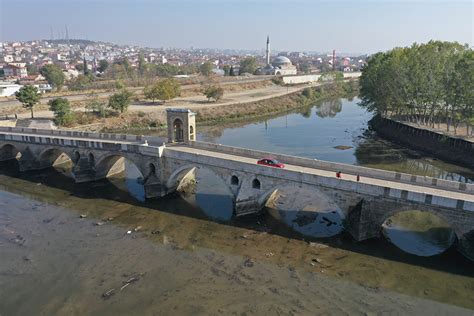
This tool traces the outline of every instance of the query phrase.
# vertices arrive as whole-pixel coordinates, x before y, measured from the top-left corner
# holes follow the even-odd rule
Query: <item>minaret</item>
[[[270,45],[269,36],[267,35],[266,52],[266,59],[267,65],[270,65]]]

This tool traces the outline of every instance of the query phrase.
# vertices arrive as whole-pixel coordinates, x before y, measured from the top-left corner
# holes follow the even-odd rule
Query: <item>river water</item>
[[[0,285],[0,315],[29,314],[97,314],[226,314],[247,312],[251,314],[313,314],[317,311],[333,314],[394,313],[399,314],[442,313],[467,314],[471,312],[424,300],[428,299],[474,309],[474,265],[452,247],[445,251],[453,242],[453,232],[440,219],[415,211],[395,216],[382,227],[385,237],[360,243],[353,242],[343,230],[343,215],[337,207],[323,197],[303,189],[297,191],[285,190],[262,216],[239,219],[232,218],[232,197],[222,180],[205,170],[198,170],[195,184],[189,191],[156,200],[146,201],[138,170],[128,161],[123,175],[90,184],[75,185],[67,166],[37,172],[19,173],[16,162],[0,163]],[[201,129],[199,139],[223,144],[433,176],[471,182],[474,176],[472,171],[431,158],[383,140],[367,129],[368,114],[357,106],[357,100],[335,100],[321,103],[307,109],[259,122]]]

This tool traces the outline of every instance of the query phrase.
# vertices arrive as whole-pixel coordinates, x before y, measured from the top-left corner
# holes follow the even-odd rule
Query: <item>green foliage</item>
[[[133,93],[123,88],[120,92],[116,93],[109,97],[108,107],[112,109],[121,113],[123,113],[127,110],[130,103],[132,99]]]
[[[206,76],[210,76],[212,72],[213,66],[211,62],[207,61],[206,62],[200,65],[199,70],[202,75]]]
[[[279,85],[283,85],[283,78],[280,76],[275,76],[277,77],[273,77],[271,80],[274,84]]]
[[[54,112],[54,121],[56,125],[62,125],[66,126],[71,124],[72,123],[74,119],[70,104],[68,99],[64,98],[55,98],[57,99],[50,100],[48,103],[49,107],[52,112]]]
[[[146,62],[143,53],[140,52],[139,56],[138,67],[138,72],[140,76],[143,76],[145,74],[146,70]]]
[[[27,109],[30,109],[31,113],[31,118],[35,118],[34,117],[33,109],[34,105],[38,103],[40,99],[40,95],[38,90],[35,86],[29,85],[27,85],[20,88],[20,90],[15,93],[16,98],[21,104],[22,102],[23,107]]]
[[[474,114],[474,101],[473,97],[474,85],[474,55],[472,50],[457,43],[431,41],[426,44],[414,44],[410,47],[394,49],[384,53],[378,53],[370,57],[367,65],[362,71],[362,75],[360,79],[360,88],[361,104],[371,111],[376,112],[384,116],[394,117],[434,127],[436,123],[446,123],[448,132],[452,126],[455,132],[460,123],[464,123],[468,129]]]
[[[65,76],[61,69],[56,65],[52,64],[48,64],[44,66],[43,66],[40,71],[41,75],[43,75],[48,82],[50,84],[55,88],[59,90],[60,90],[63,85],[65,80]]]
[[[224,65],[223,68],[224,72],[224,76],[229,76],[230,74],[230,72],[231,66],[227,65]]]
[[[313,89],[312,89],[308,87],[306,89],[305,87],[302,93],[302,95],[309,99],[312,99],[314,97],[314,93]]]
[[[170,79],[161,80],[150,86],[145,87],[144,94],[146,99],[152,99],[153,103],[157,100],[161,100],[165,102],[166,101],[174,98],[180,95],[180,90],[181,86],[175,79],[169,78]]]
[[[247,57],[240,62],[239,75],[245,73],[249,73],[251,74],[255,73],[255,72],[258,67],[257,61],[255,57]]]
[[[76,78],[71,80],[68,85],[69,90],[76,90],[74,91],[81,90],[85,90],[89,88],[90,84],[93,80],[93,79],[92,75],[82,75],[82,74],[77,77]]]
[[[229,72],[229,76],[235,76],[234,69],[233,65],[232,67],[231,65]]]
[[[100,101],[98,97],[96,96],[92,96],[87,102],[85,107],[87,111],[90,111],[96,114],[101,117],[105,117],[109,114],[106,108],[106,102]]]
[[[203,91],[203,94],[207,97],[209,102],[210,102],[211,99],[214,99],[215,101],[216,102],[222,98],[224,94],[224,90],[222,87],[210,85]]]
[[[309,63],[308,62],[304,62],[300,64],[299,65],[299,70],[305,74],[310,74],[310,67],[311,67]]]
[[[97,69],[99,72],[104,73],[107,69],[109,66],[109,64],[107,60],[100,60],[99,63],[99,65]]]

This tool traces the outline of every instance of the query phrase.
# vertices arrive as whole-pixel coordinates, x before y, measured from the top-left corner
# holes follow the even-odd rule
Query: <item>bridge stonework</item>
[[[295,157],[272,154],[187,140],[183,143],[164,144],[162,139],[151,137],[13,128],[0,128],[0,160],[18,159],[20,170],[25,171],[48,168],[69,156],[73,165],[72,172],[77,183],[100,180],[124,169],[117,163],[122,157],[135,164],[142,174],[146,198],[161,197],[184,187],[195,178],[197,170],[208,169],[219,177],[233,195],[236,217],[260,212],[268,201],[276,197],[278,192],[286,187],[309,189],[323,195],[344,213],[346,228],[357,241],[379,236],[382,225],[387,218],[399,212],[409,210],[427,211],[440,217],[451,225],[462,244],[474,235],[474,185],[446,181],[352,166],[336,164]],[[281,169],[257,165],[255,158],[272,155],[287,164],[287,168]],[[348,178],[349,174],[360,174],[375,181],[358,182]],[[332,171],[342,169],[345,173],[342,179],[337,179]],[[429,194],[431,191],[444,193],[440,195]]]

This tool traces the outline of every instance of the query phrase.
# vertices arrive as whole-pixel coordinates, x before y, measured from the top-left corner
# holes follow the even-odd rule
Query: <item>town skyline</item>
[[[197,49],[218,49],[264,51],[264,41],[267,35],[271,37],[273,51],[331,52],[334,48],[339,52],[349,54],[369,54],[402,46],[408,46],[415,42],[422,43],[432,40],[455,41],[473,47],[473,6],[470,1],[436,2],[418,1],[414,2],[402,1],[391,2],[355,1],[315,2],[297,1],[290,6],[280,1],[245,1],[239,5],[234,1],[225,1],[219,5],[213,0],[196,3],[192,1],[155,1],[139,0],[135,8],[125,1],[111,2],[107,0],[71,1],[65,4],[55,0],[47,0],[39,4],[29,0],[21,0],[14,3],[1,2],[0,11],[2,17],[0,41],[22,41],[67,38],[84,39],[123,45],[157,48]],[[13,28],[9,26],[18,11],[24,14],[26,22]],[[34,17],[45,13],[50,18],[39,20]],[[131,10],[135,13],[128,18],[125,13]],[[238,23],[244,19],[252,23]],[[33,20],[37,26],[28,25]]]

